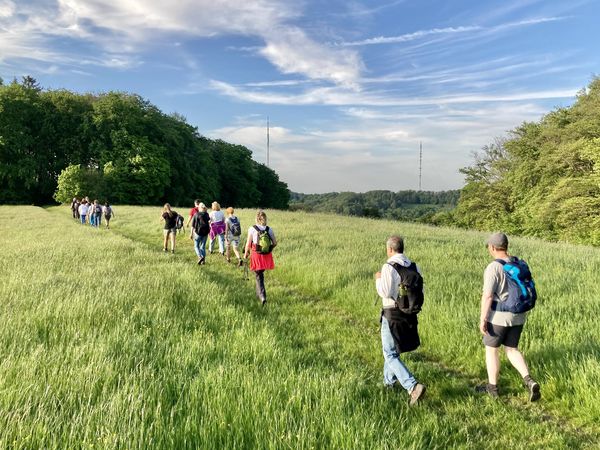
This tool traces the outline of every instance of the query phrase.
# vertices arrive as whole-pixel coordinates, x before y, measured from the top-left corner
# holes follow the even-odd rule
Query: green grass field
[[[521,347],[542,389],[542,401],[530,405],[518,375],[503,357],[500,402],[475,395],[472,386],[485,379],[484,353],[477,327],[483,268],[489,261],[484,234],[392,222],[305,213],[269,212],[269,223],[277,231],[276,270],[266,274],[269,305],[263,309],[254,295],[254,280],[243,280],[243,271],[227,264],[220,255],[209,255],[206,266],[197,266],[189,237],[180,235],[176,255],[161,252],[160,208],[118,206],[111,231],[77,225],[66,207],[48,208],[0,206],[0,448],[132,448],[285,448],[388,449],[437,448],[600,448],[600,249],[514,238],[511,251],[530,262],[541,297],[525,328]],[[426,280],[426,305],[420,316],[421,349],[402,358],[428,390],[424,403],[409,409],[406,392],[382,388],[382,358],[373,275],[385,261],[385,237],[398,232],[406,237],[406,255],[418,262]],[[244,228],[251,224],[254,211],[238,211]]]

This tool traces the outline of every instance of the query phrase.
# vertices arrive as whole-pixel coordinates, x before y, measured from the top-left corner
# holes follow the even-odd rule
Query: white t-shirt
[[[88,204],[81,204],[79,207],[79,214],[82,215],[87,215],[88,211]]]
[[[248,232],[250,236],[251,241],[254,245],[258,243],[258,233],[254,226],[250,226],[252,227],[249,227]],[[269,234],[272,240],[275,241],[275,236],[274,231],[270,226],[269,229]],[[266,230],[266,226],[261,225],[257,225],[257,227],[262,231]]]
[[[221,222],[225,220],[225,218],[224,213],[220,210],[216,211],[211,211],[211,213],[209,215],[211,222]]]

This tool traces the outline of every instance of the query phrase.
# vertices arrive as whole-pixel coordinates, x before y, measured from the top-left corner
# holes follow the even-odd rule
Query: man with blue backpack
[[[478,392],[488,393],[493,399],[499,396],[497,384],[500,369],[499,348],[503,344],[508,359],[522,377],[524,386],[529,390],[529,401],[536,401],[541,397],[539,384],[531,378],[527,364],[518,347],[519,342],[528,311],[534,307],[537,295],[531,273],[526,262],[508,254],[508,237],[503,233],[493,233],[486,242],[487,249],[494,260],[485,268],[483,290],[481,302],[479,330],[483,335],[483,340],[486,350],[486,363],[488,378],[488,383],[476,388]]]

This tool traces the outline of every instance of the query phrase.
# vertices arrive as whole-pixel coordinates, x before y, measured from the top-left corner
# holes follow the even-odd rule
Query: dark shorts
[[[485,346],[498,348],[502,345],[513,348],[517,348],[519,343],[521,334],[523,329],[523,325],[508,327],[494,325],[488,322],[487,325],[487,334],[483,336],[483,342]]]

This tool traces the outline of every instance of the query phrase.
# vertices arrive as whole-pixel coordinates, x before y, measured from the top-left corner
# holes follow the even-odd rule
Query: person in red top
[[[198,199],[197,198],[194,202],[194,207],[190,209],[188,219],[186,223],[186,227],[189,227],[190,223],[192,219],[196,213],[202,210],[202,208],[205,208],[204,204]]]
[[[255,272],[256,282],[256,294],[264,307],[267,301],[264,280],[264,274],[265,270],[271,270],[275,268],[272,252],[273,248],[277,245],[274,230],[267,226],[267,217],[265,211],[259,210],[256,216],[256,224],[248,229],[248,233],[244,253],[244,258],[247,258],[250,252],[250,270]]]

